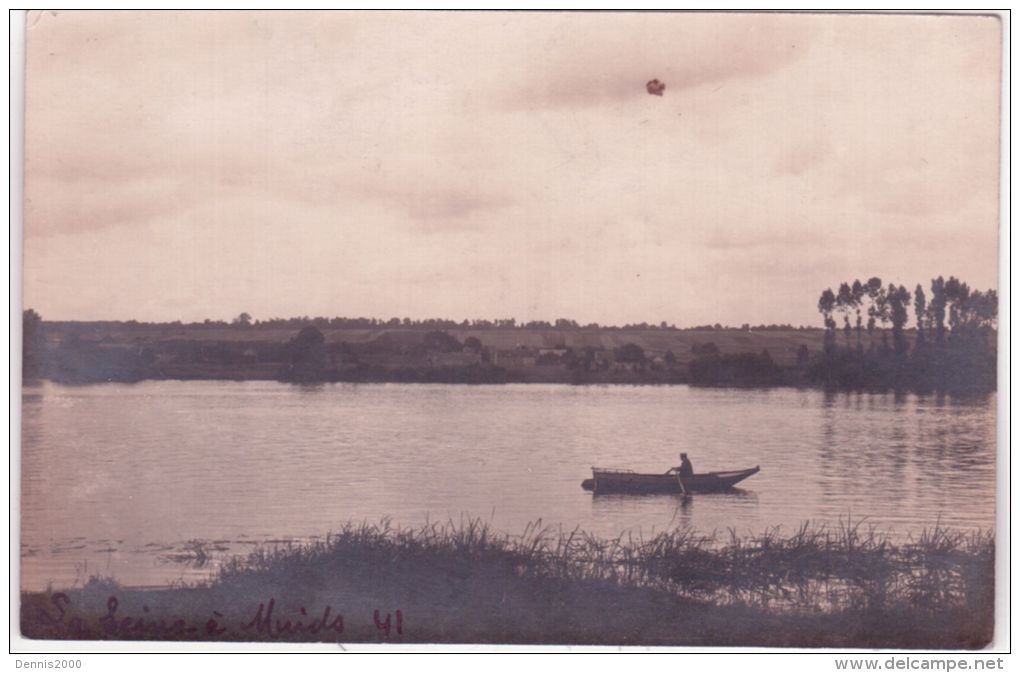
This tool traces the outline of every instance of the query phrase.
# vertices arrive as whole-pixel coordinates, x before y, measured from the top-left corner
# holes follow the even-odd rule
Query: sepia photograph
[[[1009,504],[997,463],[1009,440],[1000,431],[999,311],[1004,23],[998,14],[552,11],[44,11],[22,13],[24,25],[24,148],[21,226],[21,345],[20,434],[12,486],[13,630],[25,647],[106,643],[373,645],[376,649],[439,646],[987,651],[1004,625],[997,621],[996,544],[1009,544],[995,517]]]

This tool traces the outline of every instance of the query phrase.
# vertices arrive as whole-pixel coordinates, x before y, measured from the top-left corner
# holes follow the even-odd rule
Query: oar
[[[675,473],[680,487],[681,493],[686,496],[688,494],[685,486],[682,481],[679,470],[678,468],[671,468],[666,471],[667,476],[670,473]]]

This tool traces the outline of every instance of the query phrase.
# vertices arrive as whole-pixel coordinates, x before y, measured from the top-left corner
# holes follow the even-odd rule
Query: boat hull
[[[732,489],[734,485],[758,472],[761,468],[757,466],[746,470],[697,474],[682,479],[683,489],[677,474],[648,474],[625,472],[593,470],[593,478],[582,481],[582,487],[596,494],[615,493],[703,493],[723,492]]]

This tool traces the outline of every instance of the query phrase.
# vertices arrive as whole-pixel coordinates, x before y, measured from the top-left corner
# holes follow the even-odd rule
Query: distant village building
[[[537,351],[539,356],[548,355],[553,355],[558,357],[562,357],[568,353],[570,349],[564,348],[541,348]]]
[[[495,366],[506,368],[534,367],[536,365],[537,355],[533,350],[520,346],[512,350],[502,349],[495,349],[492,353],[492,361]]]

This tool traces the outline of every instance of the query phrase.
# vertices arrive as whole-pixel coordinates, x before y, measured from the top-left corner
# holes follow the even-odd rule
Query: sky
[[[1001,25],[996,18],[969,16],[600,13],[32,12],[27,17],[24,303],[48,319],[157,321],[308,316],[574,319],[583,323],[822,324],[815,305],[822,289],[871,275],[912,288],[938,275],[956,275],[978,289],[997,286]],[[654,77],[666,85],[662,96],[649,95],[645,84]]]

